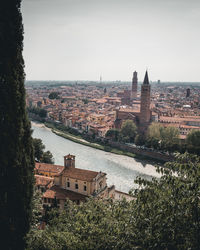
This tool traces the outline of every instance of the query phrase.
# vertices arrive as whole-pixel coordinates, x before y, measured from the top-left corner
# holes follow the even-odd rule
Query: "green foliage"
[[[53,164],[54,162],[53,156],[51,152],[49,151],[47,151],[43,153],[42,160],[41,161],[45,163]]]
[[[44,152],[45,146],[42,142],[42,140],[40,139],[34,138],[33,141],[34,151],[35,159],[40,162],[53,164],[54,162],[53,156],[51,152],[49,151]]]
[[[82,100],[84,104],[88,104],[89,100],[87,99],[82,99]]]
[[[29,112],[33,113],[37,115],[41,118],[46,118],[47,116],[47,111],[44,109],[36,107],[29,107],[28,109],[28,113]]]
[[[133,121],[131,120],[127,120],[123,122],[120,132],[120,138],[119,136],[120,141],[127,142],[134,142],[134,138],[135,138],[137,132],[137,128]]]
[[[170,126],[166,128],[160,124],[158,123],[153,123],[149,126],[148,130],[147,141],[147,146],[150,146],[156,149],[160,149],[168,151],[174,151],[179,149],[179,131],[178,129],[174,127],[170,127]]]
[[[34,175],[33,177],[34,161],[30,123],[28,119],[25,106],[24,69],[24,63],[22,55],[23,41],[23,29],[21,11],[20,13],[21,0],[5,0],[1,2],[0,13],[0,86],[0,143],[1,141],[0,150],[0,215],[1,249],[24,249],[25,245],[24,237],[29,229],[31,218],[31,204],[33,189]]]
[[[155,179],[148,181],[138,178],[137,181],[139,188],[133,192],[136,199],[130,202],[122,201],[113,202],[112,200],[103,201],[101,200],[89,199],[88,202],[77,205],[67,201],[64,211],[59,213],[56,209],[50,210],[48,217],[47,226],[44,230],[35,231],[29,236],[28,245],[28,249],[114,249],[199,249],[200,241],[200,222],[199,218],[200,212],[200,202],[199,198],[200,188],[200,157],[187,154],[177,156],[176,161],[167,163],[164,168],[157,168],[162,175],[161,179]]]
[[[59,93],[57,92],[51,92],[48,97],[50,98],[48,99],[59,99],[60,97],[59,98]]]
[[[132,241],[127,241],[127,237],[128,233],[131,233],[131,228],[128,228],[129,224],[128,223],[129,219],[126,215],[129,210],[130,206],[127,202],[123,201],[114,203],[111,201],[102,202],[101,200],[96,200],[91,199],[87,203],[83,203],[79,205],[73,204],[72,202],[68,201],[63,212],[58,215],[55,210],[51,211],[51,218],[48,222],[48,225],[44,231],[40,231],[40,236],[36,235],[32,235],[29,243],[30,249],[101,249],[130,249]]]
[[[165,165],[166,168],[160,168],[158,169],[163,175],[160,180],[153,179],[152,183],[138,178],[137,183],[143,186],[143,190],[138,190],[134,193],[137,197],[135,215],[135,224],[138,244],[144,249],[198,249],[200,238],[200,219],[199,221],[200,207],[199,195],[200,189],[200,157],[187,154],[177,156],[176,162],[170,162]]]
[[[44,153],[45,145],[43,144],[41,139],[33,138],[34,153],[35,157],[36,160],[39,161],[42,159],[43,153]]]
[[[142,134],[137,134],[135,138],[134,142],[136,145],[141,146],[145,144],[145,139],[146,139],[144,135]]]
[[[186,144],[187,150],[191,153],[195,153],[199,155],[200,153],[200,131],[196,131],[194,130],[192,131],[187,135],[186,140]]]
[[[120,131],[117,129],[111,129],[107,131],[105,137],[110,138],[115,141],[118,141],[119,137],[119,135]]]
[[[32,208],[33,206],[32,213],[32,217],[31,228],[32,230],[37,229],[39,225],[42,220],[43,214],[43,208],[41,192],[35,190],[33,195]]]

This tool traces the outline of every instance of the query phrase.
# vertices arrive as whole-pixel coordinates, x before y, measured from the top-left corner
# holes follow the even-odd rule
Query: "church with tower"
[[[122,124],[124,120],[133,120],[134,122],[137,126],[140,133],[145,133],[148,127],[152,121],[153,120],[152,113],[152,112],[150,108],[151,100],[151,87],[149,82],[148,73],[147,71],[146,71],[143,83],[141,86],[141,89],[140,102],[138,102],[137,94],[138,84],[138,79],[136,70],[133,74],[132,85],[131,91],[129,91],[130,95],[127,95],[129,99],[129,105],[127,106],[122,106],[117,109],[116,110],[116,118],[114,124],[115,128],[116,128],[120,129]]]

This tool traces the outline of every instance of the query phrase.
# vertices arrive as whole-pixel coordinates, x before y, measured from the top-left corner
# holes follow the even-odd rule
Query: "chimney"
[[[69,155],[64,156],[64,167],[67,168],[75,168],[75,156],[73,155],[67,154]]]

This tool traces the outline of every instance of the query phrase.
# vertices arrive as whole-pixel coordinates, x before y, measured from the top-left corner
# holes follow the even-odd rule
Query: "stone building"
[[[151,96],[151,87],[149,83],[148,75],[147,70],[145,76],[143,83],[141,87],[141,97],[140,106],[135,108],[134,105],[132,108],[128,107],[129,108],[123,107],[119,107],[121,108],[116,109],[116,118],[114,124],[115,128],[116,128],[120,129],[123,122],[123,121],[128,120],[133,120],[136,125],[137,125],[139,132],[144,133],[147,129],[149,124],[151,123],[152,119],[152,112],[150,108]],[[136,80],[137,74],[135,74],[135,82]],[[138,72],[133,72],[136,73]]]
[[[44,205],[49,205],[53,204],[56,200],[59,207],[63,209],[65,201],[68,199],[72,200],[78,204],[85,201],[90,196],[98,198],[114,198],[115,194],[115,186],[108,187],[106,179],[106,173],[76,168],[75,165],[75,156],[69,154],[64,157],[64,166],[42,163],[36,163],[35,172],[38,180],[38,175],[46,179],[49,178],[53,178],[53,184],[48,188],[46,188],[43,194],[43,201]]]

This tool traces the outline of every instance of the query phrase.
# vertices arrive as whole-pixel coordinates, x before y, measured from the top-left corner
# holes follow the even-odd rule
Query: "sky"
[[[133,72],[137,70],[139,82],[143,80],[146,69],[148,69],[150,80],[155,81],[159,79],[162,81],[169,81],[200,82],[200,0],[22,0],[22,9],[24,28],[24,49],[23,53],[25,61],[25,70],[27,80],[90,80],[99,81],[101,75],[103,81],[112,80],[131,81]]]

